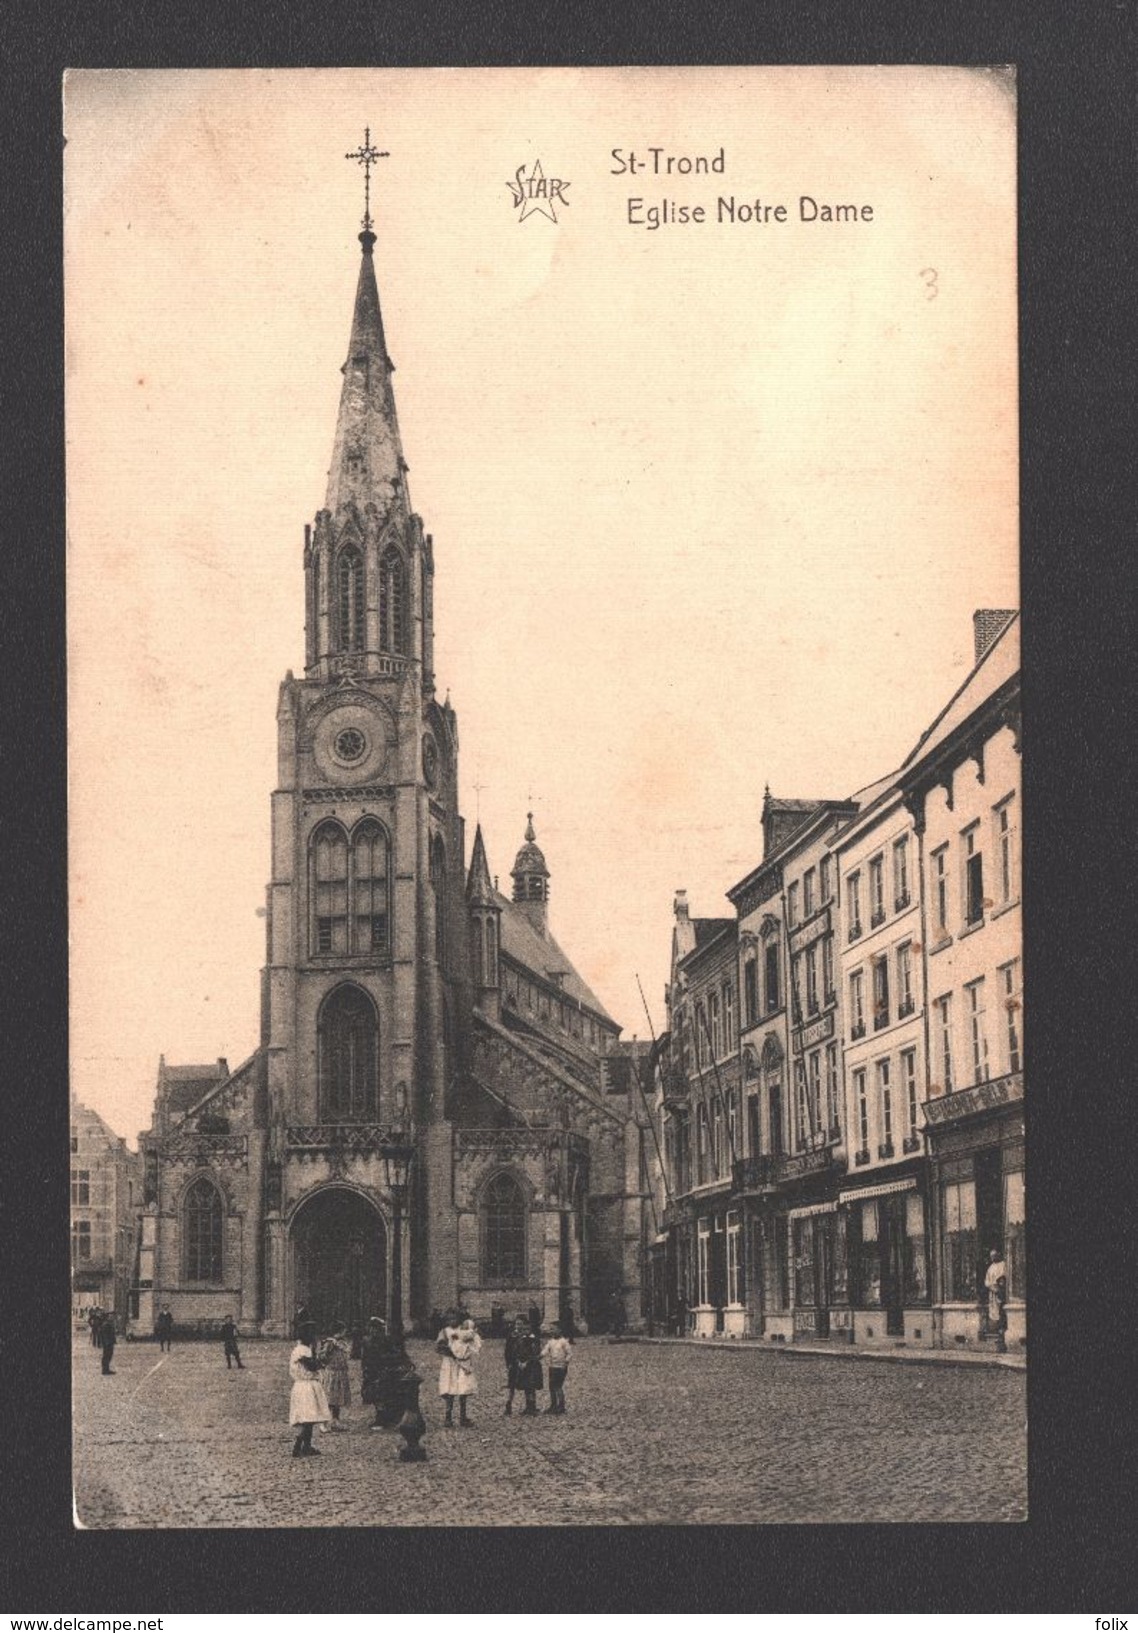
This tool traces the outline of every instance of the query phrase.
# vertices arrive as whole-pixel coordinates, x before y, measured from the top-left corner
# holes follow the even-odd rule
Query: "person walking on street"
[[[87,1318],[90,1331],[91,1346],[99,1348],[99,1330],[103,1316],[102,1308],[96,1303],[91,1309]]]
[[[477,1392],[478,1385],[474,1369],[474,1360],[481,1348],[481,1339],[469,1317],[454,1325],[455,1311],[449,1313],[452,1319],[439,1335],[435,1348],[443,1358],[440,1370],[438,1393],[446,1402],[445,1427],[453,1427],[453,1401],[458,1398],[460,1411],[459,1427],[472,1426],[468,1417],[467,1402],[469,1397]]]
[[[289,1409],[289,1423],[299,1429],[291,1454],[295,1457],[320,1455],[318,1448],[312,1446],[312,1434],[315,1424],[330,1421],[331,1415],[326,1395],[319,1377],[321,1365],[316,1353],[316,1327],[314,1322],[303,1322],[299,1329],[297,1342],[290,1355],[289,1371],[292,1381]]]
[[[571,1343],[568,1337],[564,1336],[559,1323],[553,1323],[551,1330],[551,1336],[541,1352],[541,1357],[548,1365],[550,1404],[546,1409],[547,1414],[560,1415],[566,1412],[564,1385],[570,1361]]]
[[[997,1353],[1005,1353],[1007,1348],[1006,1341],[1007,1317],[1007,1268],[1001,1251],[994,1248],[990,1251],[989,1262],[984,1281],[987,1297],[987,1321],[988,1331],[995,1334]]]
[[[110,1311],[103,1315],[98,1331],[98,1338],[101,1351],[101,1368],[103,1375],[113,1375],[112,1361],[116,1343],[116,1328],[114,1316]]]
[[[221,1327],[227,1370],[231,1370],[233,1361],[236,1361],[238,1369],[244,1370],[239,1350],[237,1329],[233,1318],[229,1315]]]
[[[326,1343],[322,1357],[324,1369],[324,1384],[332,1419],[330,1430],[344,1430],[348,1426],[340,1421],[341,1410],[351,1405],[351,1393],[349,1364],[349,1338],[346,1330],[341,1327]]]
[[[543,1386],[540,1353],[540,1338],[532,1330],[524,1317],[518,1316],[511,1331],[506,1337],[505,1352],[508,1396],[504,1415],[511,1415],[515,1394],[519,1389],[524,1393],[526,1404],[522,1415],[537,1415],[536,1394]]]
[[[173,1318],[168,1306],[163,1304],[157,1318],[156,1325],[156,1331],[160,1346],[160,1352],[168,1353],[171,1347],[173,1324]]]

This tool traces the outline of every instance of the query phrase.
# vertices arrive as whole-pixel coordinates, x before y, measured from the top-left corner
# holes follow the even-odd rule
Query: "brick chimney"
[[[975,654],[975,664],[978,665],[1003,631],[1016,615],[1016,609],[977,609],[973,615]]]

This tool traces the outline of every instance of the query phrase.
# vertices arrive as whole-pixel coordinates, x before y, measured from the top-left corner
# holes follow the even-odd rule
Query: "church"
[[[459,724],[449,699],[438,701],[434,663],[432,539],[411,507],[375,270],[373,221],[365,208],[358,279],[325,503],[304,533],[305,664],[280,684],[259,1047],[243,1064],[160,1065],[151,1128],[140,1137],[145,1187],[137,1270],[137,1330],[147,1333],[164,1306],[179,1329],[210,1332],[232,1315],[242,1332],[285,1336],[300,1305],[322,1324],[361,1324],[375,1313],[424,1328],[432,1313],[460,1303],[479,1320],[537,1305],[546,1319],[572,1316],[602,1326],[620,1303],[636,1319],[647,1224],[640,1058],[550,932],[550,872],[530,816],[504,894],[496,886],[480,827],[468,852],[458,793]]]

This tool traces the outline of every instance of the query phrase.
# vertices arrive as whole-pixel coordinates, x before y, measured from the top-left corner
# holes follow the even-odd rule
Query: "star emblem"
[[[524,165],[519,167],[513,180],[507,183],[513,195],[514,208],[520,208],[519,222],[526,220],[529,215],[541,213],[556,224],[555,200],[567,206],[569,202],[564,195],[569,183],[558,178],[546,178],[540,159],[535,159],[532,169],[527,177]]]

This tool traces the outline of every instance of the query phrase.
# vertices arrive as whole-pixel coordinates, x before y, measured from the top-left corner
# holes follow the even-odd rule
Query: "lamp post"
[[[399,1130],[382,1151],[387,1187],[392,1200],[394,1223],[393,1259],[392,1263],[391,1334],[397,1341],[403,1337],[402,1307],[402,1237],[403,1215],[407,1200],[410,1171],[414,1156],[414,1146],[407,1141]]]

